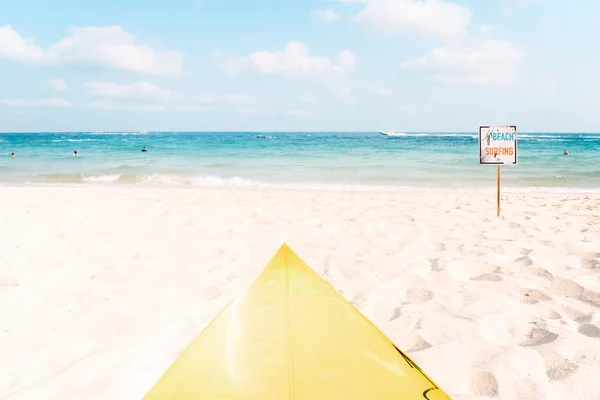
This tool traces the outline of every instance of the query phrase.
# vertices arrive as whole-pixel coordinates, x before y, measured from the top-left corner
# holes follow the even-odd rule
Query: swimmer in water
[[[11,154],[11,158],[16,158],[16,154],[14,152]]]
[[[565,149],[563,153],[563,155],[569,155],[569,153],[567,149]]]
[[[73,152],[73,156],[77,157],[78,156],[78,152],[76,150]]]
[[[142,150],[140,151],[144,152],[147,152],[147,150],[146,146],[143,146]]]

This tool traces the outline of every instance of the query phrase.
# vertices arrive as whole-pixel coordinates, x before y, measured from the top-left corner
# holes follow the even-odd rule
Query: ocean
[[[336,189],[365,188],[387,190],[410,187],[494,187],[496,183],[496,166],[480,165],[477,133],[408,133],[393,138],[376,132],[145,132],[125,132],[99,133],[81,132],[77,133],[0,133],[0,184],[31,184],[129,185],[202,187],[270,187]],[[518,165],[502,166],[502,185],[506,187],[560,190],[600,190],[600,134],[566,133],[519,133]],[[73,157],[73,150],[78,150],[80,157]],[[563,155],[563,149],[568,149],[570,156]],[[147,146],[148,152],[140,152],[143,146]],[[11,158],[13,151],[18,157]]]

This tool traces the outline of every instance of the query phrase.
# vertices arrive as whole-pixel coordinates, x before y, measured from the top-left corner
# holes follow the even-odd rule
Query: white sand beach
[[[600,398],[600,194],[504,193],[502,217],[496,217],[495,191],[434,191],[378,192],[267,190],[68,187],[0,187],[0,400],[60,400],[140,399],[188,344],[235,295],[252,281],[284,241],[410,356],[452,399],[553,400]]]

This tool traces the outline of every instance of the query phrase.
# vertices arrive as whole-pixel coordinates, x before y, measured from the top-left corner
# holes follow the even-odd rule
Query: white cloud
[[[67,84],[64,80],[56,78],[54,79],[49,80],[50,85],[56,90],[64,90],[67,88]]]
[[[60,98],[48,98],[46,99],[24,100],[20,99],[0,100],[0,104],[8,106],[27,107],[50,107],[65,108],[70,107],[73,105],[70,101]]]
[[[232,74],[238,74],[249,69],[267,75],[276,75],[288,78],[311,78],[324,80],[338,96],[345,98],[349,96],[350,90],[345,82],[346,75],[354,71],[356,63],[356,56],[350,50],[343,50],[334,58],[323,56],[310,56],[308,46],[301,42],[292,41],[288,43],[282,51],[258,51],[242,57],[233,57],[217,54],[217,62],[222,69]]]
[[[507,41],[497,40],[482,40],[474,39],[462,44],[435,48],[428,54],[420,58],[409,61],[403,64],[404,68],[424,70],[429,73],[435,81],[447,84],[469,84],[483,86],[494,86],[501,87],[514,85],[518,81],[519,77],[521,62],[525,55],[524,52]]]
[[[97,27],[70,27],[68,35],[58,42],[50,46],[45,50],[30,39],[21,37],[10,25],[0,26],[0,59],[6,59],[15,61],[48,65],[68,64],[99,67],[118,70],[126,70],[149,75],[173,76],[181,74],[183,59],[183,54],[171,51],[158,52],[147,44],[138,43],[134,37],[119,26]]]
[[[0,59],[16,60],[20,61],[39,62],[46,60],[47,54],[31,39],[21,37],[9,24],[4,26],[0,26]]]
[[[465,35],[471,18],[471,13],[469,9],[456,4],[441,0],[402,0],[370,1],[358,1],[364,4],[364,8],[351,20],[364,24],[371,31],[382,34],[390,34],[405,30],[411,30],[423,35],[441,40],[453,40]]]
[[[372,93],[378,96],[383,97],[389,98],[389,97],[393,96],[393,91],[390,89],[386,87],[380,87],[372,89]]]
[[[321,9],[314,11],[313,16],[318,19],[324,22],[332,22],[340,19],[340,15],[333,10],[329,8],[325,9]]]
[[[414,109],[410,106],[406,105],[400,105],[398,108],[399,111],[407,113],[406,112],[414,111],[412,110]]]
[[[86,84],[89,94],[96,96],[111,97],[133,97],[166,98],[170,96],[170,91],[153,84],[146,82],[138,82],[128,85],[121,85],[113,83],[93,81]]]
[[[404,68],[422,70],[430,74],[434,81],[446,84],[466,84],[484,86],[512,86],[520,79],[520,68],[525,55],[524,51],[508,41],[491,38],[494,26],[485,23],[480,26],[478,31],[474,33],[468,32],[472,14],[469,9],[449,1],[441,0],[390,0],[388,1],[359,1],[364,7],[353,19],[364,24],[381,33],[391,34],[404,30],[412,31],[420,35],[432,38],[440,44],[422,57],[402,63]]]
[[[307,45],[301,42],[289,42],[285,47],[283,51],[260,51],[254,52],[245,57],[231,57],[218,53],[217,57],[221,68],[230,73],[238,73],[250,68],[262,73],[267,74],[298,78],[298,77],[317,76],[338,75],[353,71],[355,66],[356,59],[353,53],[347,50],[340,52],[336,59],[324,56],[311,56]]]
[[[113,101],[107,100],[102,100],[98,101],[94,101],[90,103],[90,107],[94,109],[113,109],[117,108],[115,103]]]
[[[356,60],[354,54],[346,49],[340,52],[336,60],[323,56],[311,56],[307,45],[301,42],[289,42],[285,47],[283,51],[260,51],[250,54],[249,59],[252,66],[259,71],[266,74],[280,75],[286,77],[323,76],[341,75],[354,70]]]

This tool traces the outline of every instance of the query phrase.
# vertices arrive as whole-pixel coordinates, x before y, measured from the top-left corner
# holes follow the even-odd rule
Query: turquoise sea
[[[477,132],[431,133],[419,132],[390,137],[377,133],[331,132],[126,132],[98,133],[75,133],[0,133],[0,184],[29,184],[52,183],[122,185],[267,187],[361,188],[365,186],[382,190],[416,186],[439,187],[493,187],[496,183],[496,166],[479,164]],[[519,133],[519,165],[502,167],[502,184],[508,187],[600,190],[600,134],[566,133]],[[563,156],[563,149],[568,149],[571,155]],[[73,157],[73,150],[78,150],[80,157]],[[11,152],[16,152],[17,158],[11,158]],[[140,152],[145,145],[149,152]]]

